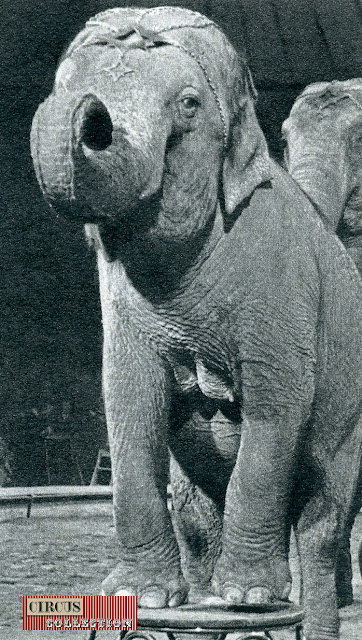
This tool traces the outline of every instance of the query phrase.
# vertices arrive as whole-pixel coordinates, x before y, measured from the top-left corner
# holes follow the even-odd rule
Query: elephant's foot
[[[120,562],[110,574],[102,583],[102,595],[134,595],[138,596],[138,606],[143,607],[154,608],[175,607],[187,602],[188,588],[178,567],[172,568],[168,567],[154,569],[154,567],[138,565],[128,565],[124,562]]]
[[[228,556],[222,553],[216,565],[212,582],[215,594],[220,596],[227,602],[231,604],[239,604],[244,603],[252,605],[266,605],[278,600],[287,600],[291,590],[291,579],[287,561],[281,558],[274,558],[268,557],[247,563],[236,555]]]

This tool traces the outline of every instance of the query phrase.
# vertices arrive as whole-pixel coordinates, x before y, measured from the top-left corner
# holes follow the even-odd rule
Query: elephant
[[[282,131],[286,144],[284,159],[289,172],[318,209],[324,221],[336,231],[362,273],[362,96],[362,78],[356,78],[351,80],[314,83],[306,87],[294,104],[289,116],[283,124]]]
[[[362,78],[356,78],[351,80],[313,83],[307,86],[294,103],[289,116],[282,125],[282,134],[286,144],[284,155],[285,166],[290,174],[317,208],[323,221],[338,234],[362,275],[362,149],[361,145],[362,121]],[[351,530],[355,517],[362,505],[362,472],[361,470],[358,490],[351,511],[345,538],[340,551],[340,560],[337,570],[338,599],[340,606],[350,605],[353,599],[352,586],[352,571],[349,547]]]
[[[218,26],[201,14],[172,6],[149,9],[111,9],[92,17],[68,48],[59,66],[53,90],[34,116],[31,137],[32,156],[39,185],[48,203],[57,213],[86,225],[86,233],[97,254],[103,328],[103,389],[112,464],[118,564],[103,582],[103,594],[137,594],[139,607],[176,607],[192,598],[212,592],[229,605],[265,606],[288,599],[291,583],[288,561],[290,528],[295,527],[302,570],[306,637],[310,640],[338,639],[338,614],[336,602],[336,548],[344,534],[357,483],[362,447],[361,394],[362,349],[361,334],[362,282],[345,249],[288,173],[271,159],[254,110],[256,93],[244,55],[238,55]],[[171,478],[174,511],[168,511],[166,487]]]

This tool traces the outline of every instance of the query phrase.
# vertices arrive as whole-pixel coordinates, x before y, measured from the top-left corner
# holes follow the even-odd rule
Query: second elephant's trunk
[[[347,177],[345,169],[344,154],[338,146],[326,148],[322,148],[315,145],[310,145],[304,140],[300,143],[293,139],[289,144],[288,150],[287,167],[290,174],[318,209],[326,224],[336,230],[343,214],[347,193]]]

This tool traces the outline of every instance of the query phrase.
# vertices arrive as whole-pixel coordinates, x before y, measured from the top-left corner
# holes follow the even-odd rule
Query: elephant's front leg
[[[298,421],[285,418],[284,422],[277,415],[274,420],[258,419],[245,414],[239,452],[227,491],[225,508],[222,553],[217,563],[213,579],[215,592],[229,602],[236,603],[263,604],[278,599],[287,599],[291,589],[291,580],[288,563],[288,545],[290,529],[287,515],[292,479],[292,469],[297,439]]]
[[[143,336],[122,324],[115,316],[110,320],[109,313],[104,320],[105,339],[104,354],[104,393],[113,473],[114,513],[119,550],[119,561],[116,567],[103,583],[103,594],[138,595],[139,606],[154,607],[177,606],[187,599],[187,589],[181,573],[178,549],[166,503],[166,492],[169,462],[167,439],[169,400],[169,387],[168,374],[162,360]]]

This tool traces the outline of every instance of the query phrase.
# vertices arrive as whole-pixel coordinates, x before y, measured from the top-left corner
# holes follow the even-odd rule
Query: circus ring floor
[[[68,500],[54,498],[47,502],[32,501],[30,517],[26,517],[30,505],[23,500],[2,505],[0,516],[0,547],[2,570],[0,582],[0,634],[1,640],[52,640],[58,637],[73,640],[86,640],[87,632],[22,631],[21,595],[90,595],[99,593],[101,580],[115,564],[116,554],[111,502],[109,498],[110,491],[104,488],[96,499]],[[341,640],[362,640],[362,581],[358,568],[358,549],[362,536],[362,513],[357,517],[352,536],[353,582],[355,601],[353,605],[342,610]],[[275,640],[290,640],[296,636],[285,630],[272,633]],[[295,578],[294,597],[298,588],[298,572],[296,558],[292,551],[291,566]],[[98,633],[100,640],[116,640],[117,634],[104,631]],[[228,637],[232,640],[232,633]]]

